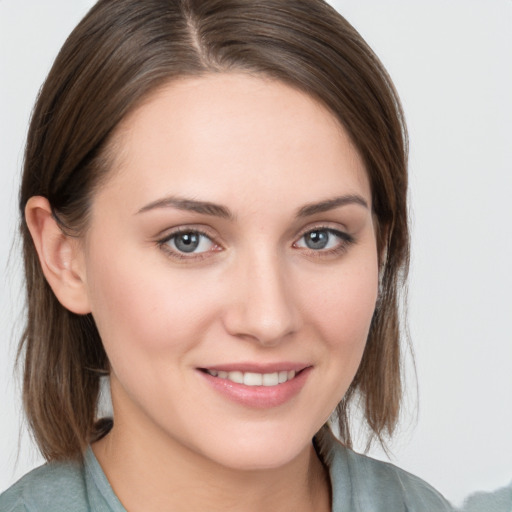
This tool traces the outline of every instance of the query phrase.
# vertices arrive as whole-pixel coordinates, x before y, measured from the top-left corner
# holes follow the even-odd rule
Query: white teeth
[[[236,383],[243,384],[244,382],[244,376],[243,372],[237,371],[231,371],[233,372],[228,372],[227,379],[232,381]]]
[[[280,371],[278,375],[278,381],[279,383],[283,383],[287,381],[288,379],[288,372],[286,371]]]
[[[263,374],[262,383],[265,386],[273,386],[278,385],[279,382],[278,373],[276,372],[277,373]]]
[[[242,384],[249,386],[275,386],[286,382],[294,378],[296,374],[296,372],[292,370],[261,374],[261,373],[250,372],[232,371],[231,372],[211,370],[207,370],[206,372],[215,377],[229,380],[235,383]]]
[[[261,386],[263,383],[263,376],[262,374],[247,372],[244,375],[243,379],[243,383],[248,386]]]

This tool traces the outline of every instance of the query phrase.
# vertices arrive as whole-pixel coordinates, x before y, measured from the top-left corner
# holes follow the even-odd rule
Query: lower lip
[[[227,379],[215,377],[203,371],[197,370],[207,382],[211,386],[218,392],[233,401],[248,407],[261,409],[277,407],[284,404],[300,393],[306,382],[312,367],[308,367],[301,371],[292,379],[284,383],[273,386],[249,386],[242,384],[235,383]]]

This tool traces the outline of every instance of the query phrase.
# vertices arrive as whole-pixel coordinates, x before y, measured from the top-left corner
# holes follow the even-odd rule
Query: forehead
[[[360,157],[345,131],[332,113],[310,96],[276,80],[242,74],[217,74],[176,80],[164,86],[151,95],[120,124],[114,139],[115,152],[112,179],[118,192],[126,191],[137,204],[155,200],[155,194],[165,195],[182,194],[191,197],[207,195],[207,199],[224,203],[236,195],[243,203],[258,195],[279,200],[284,192],[299,202],[310,202],[312,195],[327,196],[339,193],[364,193],[370,203],[368,178]]]

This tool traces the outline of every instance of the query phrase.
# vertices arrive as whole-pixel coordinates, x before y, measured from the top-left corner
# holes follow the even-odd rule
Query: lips
[[[236,365],[225,365],[198,369],[205,380],[214,390],[229,399],[245,406],[255,408],[270,408],[285,404],[300,392],[307,380],[308,376],[311,372],[312,366],[294,363],[281,363],[268,365],[240,364]]]

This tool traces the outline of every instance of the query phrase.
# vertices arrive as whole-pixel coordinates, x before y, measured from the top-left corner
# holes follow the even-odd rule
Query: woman
[[[352,453],[349,420],[352,402],[359,400],[370,431],[381,443],[394,432],[401,402],[399,296],[408,263],[406,136],[399,100],[382,65],[354,29],[322,1],[220,1],[118,0],[98,2],[66,41],[41,92],[29,130],[20,200],[28,302],[27,323],[22,346],[25,360],[24,395],[26,414],[40,448],[49,463],[26,476],[0,497],[1,510],[357,510],[449,510],[449,505],[430,486],[395,467]],[[95,416],[100,376],[109,374],[114,421]],[[330,434],[329,418],[337,424],[342,445]]]

